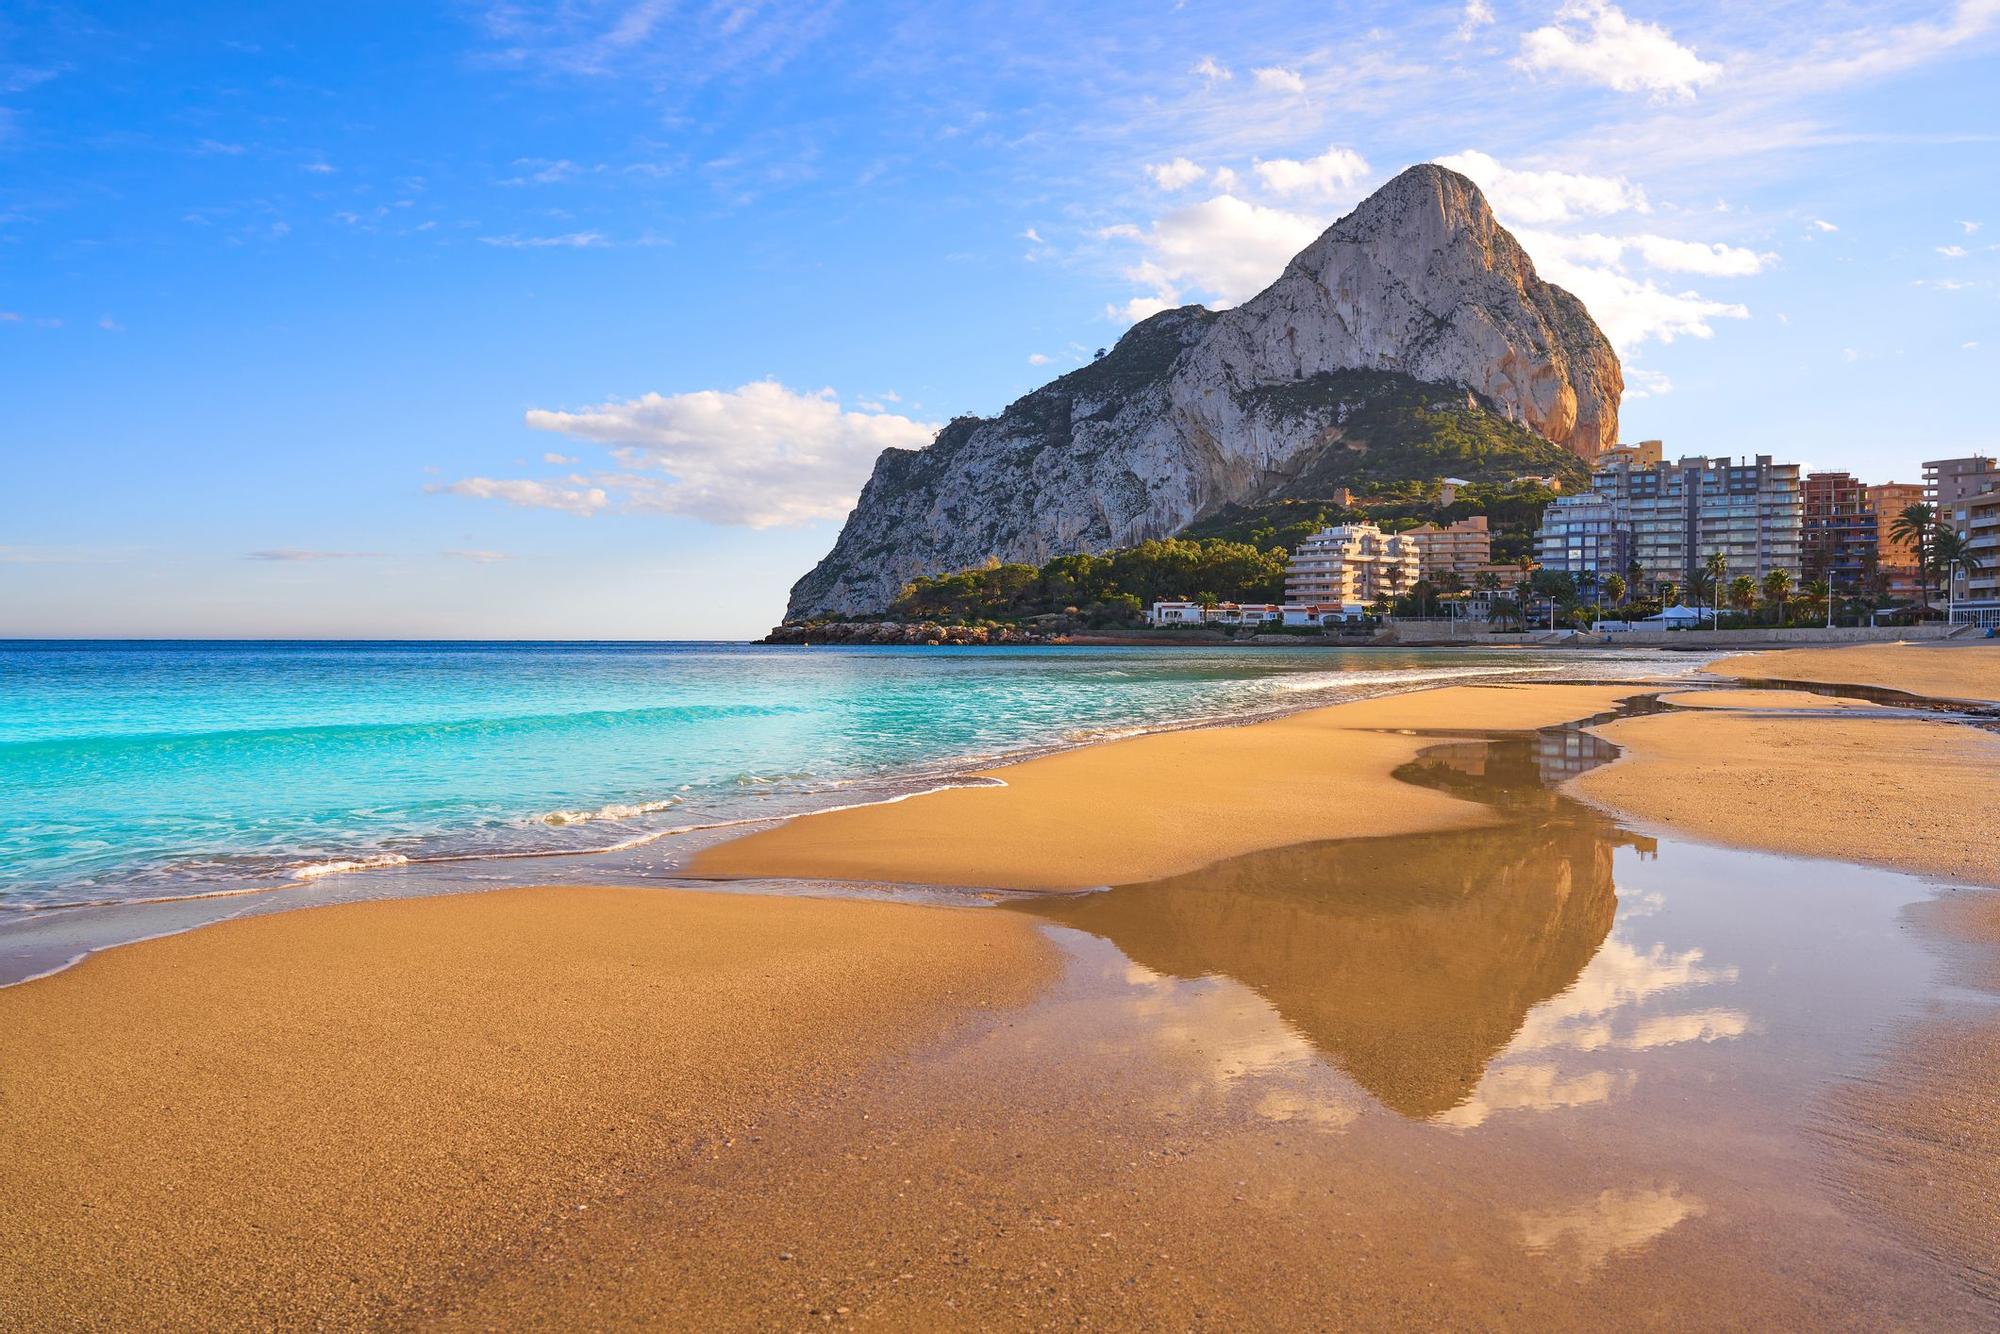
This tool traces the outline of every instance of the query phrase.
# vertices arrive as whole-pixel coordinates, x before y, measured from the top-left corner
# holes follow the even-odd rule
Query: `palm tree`
[[[1929,610],[1929,576],[1932,570],[1932,547],[1940,526],[1938,513],[1935,507],[1927,503],[1917,502],[1906,507],[1892,522],[1891,535],[1899,541],[1909,544],[1915,552],[1920,584],[1920,596],[1923,609]]]
[[[1761,587],[1765,600],[1775,603],[1777,618],[1775,624],[1781,627],[1785,622],[1785,602],[1793,587],[1793,576],[1788,570],[1778,569],[1770,572],[1764,577]]]
[[[1736,609],[1747,614],[1754,605],[1757,594],[1757,585],[1748,575],[1741,575],[1730,581],[1728,588],[1729,600]]]
[[[1720,551],[1710,552],[1704,562],[1704,573],[1708,576],[1713,615],[1719,615],[1719,609],[1723,583],[1728,574],[1728,562],[1726,554]]]
[[[1603,583],[1603,592],[1616,603],[1623,607],[1629,587],[1624,577],[1614,573],[1605,577]]]
[[[1982,571],[1983,566],[1965,538],[1950,527],[1939,525],[1932,537],[1932,555],[1937,569],[1946,586],[1950,608],[1948,618],[1955,609],[1955,573],[1962,573],[1968,578]]]
[[[1823,606],[1826,612],[1827,628],[1832,628],[1834,617],[1833,590],[1829,580],[1822,578],[1816,578],[1805,585],[1804,592],[1808,605],[1816,607]]]

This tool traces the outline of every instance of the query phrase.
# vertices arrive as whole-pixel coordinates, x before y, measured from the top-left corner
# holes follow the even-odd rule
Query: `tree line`
[[[1012,623],[1043,615],[1068,615],[1094,624],[1133,623],[1153,601],[1185,599],[1206,602],[1280,602],[1287,565],[1287,552],[1227,540],[1168,538],[1148,541],[1099,555],[1076,554],[1057,557],[1038,567],[992,561],[978,568],[945,575],[919,577],[904,587],[888,610],[894,618],[958,623]]]

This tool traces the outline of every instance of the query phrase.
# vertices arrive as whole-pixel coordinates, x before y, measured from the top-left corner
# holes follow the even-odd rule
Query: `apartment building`
[[[1477,514],[1446,526],[1428,523],[1404,531],[1401,535],[1416,544],[1419,555],[1422,577],[1433,582],[1447,574],[1456,576],[1461,584],[1469,586],[1478,572],[1491,564],[1492,541],[1487,516]]]
[[[1966,517],[1962,529],[1972,555],[1980,567],[1979,571],[1954,582],[1952,612],[1953,620],[1988,626],[2000,625],[2000,487],[1968,498],[1964,503]]]
[[[1942,511],[1964,500],[1994,490],[1996,481],[2000,481],[2000,465],[1992,456],[1974,455],[1952,459],[1928,461],[1923,464],[1925,500]]]
[[[1780,568],[1797,576],[1802,568],[1803,504],[1799,464],[1777,464],[1768,454],[1741,463],[1720,457],[1689,456],[1672,463],[1641,463],[1621,451],[1594,472],[1590,491],[1560,498],[1545,509],[1536,547],[1544,567],[1569,572],[1622,573],[1635,562],[1645,585],[1671,581],[1686,589],[1701,575],[1711,554],[1721,553],[1731,574],[1760,578]]]
[[[1299,542],[1291,555],[1285,586],[1286,602],[1296,604],[1364,605],[1408,592],[1422,576],[1422,561],[1417,543],[1403,534],[1387,534],[1373,524],[1357,523],[1328,527]]]
[[[2000,536],[1994,531],[1996,498],[2000,498],[2000,465],[1993,457],[1976,455],[1954,459],[1930,461],[1924,464],[1926,499],[1936,508],[1939,522],[1967,540],[1973,556],[1983,568],[1976,576],[1955,568],[1946,591],[1948,602],[1978,604],[1994,598],[1994,566],[1997,553],[1991,544]],[[1957,619],[1972,619],[1982,624],[1993,624],[1975,613]],[[1967,613],[1979,612],[1984,609],[1972,604]]]
[[[1631,517],[1615,495],[1594,489],[1561,498],[1546,507],[1535,540],[1536,559],[1542,570],[1600,580],[1612,574],[1624,575],[1633,558]]]
[[[1877,564],[1880,525],[1869,497],[1870,488],[1846,472],[1817,472],[1806,475],[1801,488],[1802,508],[1801,563],[1806,578],[1825,578],[1837,592],[1847,594],[1870,592],[1870,581]]]
[[[1874,512],[1877,526],[1876,547],[1877,572],[1888,595],[1898,600],[1916,600],[1920,592],[1918,557],[1914,542],[1895,533],[1896,521],[1907,507],[1927,500],[1924,484],[1889,482],[1867,486],[1868,503]]]

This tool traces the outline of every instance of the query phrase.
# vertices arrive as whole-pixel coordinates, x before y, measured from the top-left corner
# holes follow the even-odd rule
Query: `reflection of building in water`
[[[1609,822],[1543,787],[1540,750],[1527,739],[1445,745],[1403,773],[1404,778],[1493,804],[1515,818],[1489,829],[1280,848],[1229,860],[1205,870],[1072,899],[1023,902],[1020,909],[1106,937],[1136,963],[1183,979],[1225,974],[1259,992],[1296,1029],[1380,1101],[1407,1116],[1432,1116],[1465,1100],[1533,1007],[1569,987],[1605,939],[1616,909],[1612,853],[1633,840]]]
[[[1552,786],[1602,765],[1616,756],[1616,748],[1611,744],[1583,730],[1565,729],[1534,734],[1533,741],[1535,763],[1543,781]]]

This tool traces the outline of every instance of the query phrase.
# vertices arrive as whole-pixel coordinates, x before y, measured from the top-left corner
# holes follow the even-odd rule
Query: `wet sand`
[[[1455,686],[1316,709],[1249,725],[1161,733],[1095,745],[982,772],[1000,785],[939,791],[896,803],[811,815],[704,851],[690,863],[691,875],[719,878],[805,877],[1023,890],[1075,890],[1187,872],[1245,853],[1326,839],[1379,837],[1480,826],[1492,817],[1477,805],[1398,782],[1393,777],[1427,742],[1374,729],[1528,730],[1603,713],[1640,691],[1634,687],[1549,685],[1545,686]]]
[[[1935,644],[1910,643],[1832,648],[1786,649],[1732,656],[1706,666],[1704,671],[1743,680],[1795,681],[1872,686],[1942,699],[2000,702],[2000,644],[1970,641]]]
[[[1752,692],[1731,692],[1739,704],[1617,720],[1593,730],[1625,751],[1619,762],[1577,777],[1571,787],[1580,796],[1644,826],[1670,827],[1712,842],[1808,857],[1869,863],[2000,887],[2000,807],[2000,736],[1961,725],[1906,718],[1800,716],[1743,707]]]
[[[51,978],[0,991],[0,1324],[15,1328],[379,1325],[489,1279],[646,1181],[722,1154],[751,1124],[778,1121],[844,1096],[858,1072],[992,1008],[1016,1004],[1045,985],[1056,953],[1018,917],[904,905],[636,890],[538,889],[342,906],[247,919],[106,952]]]

